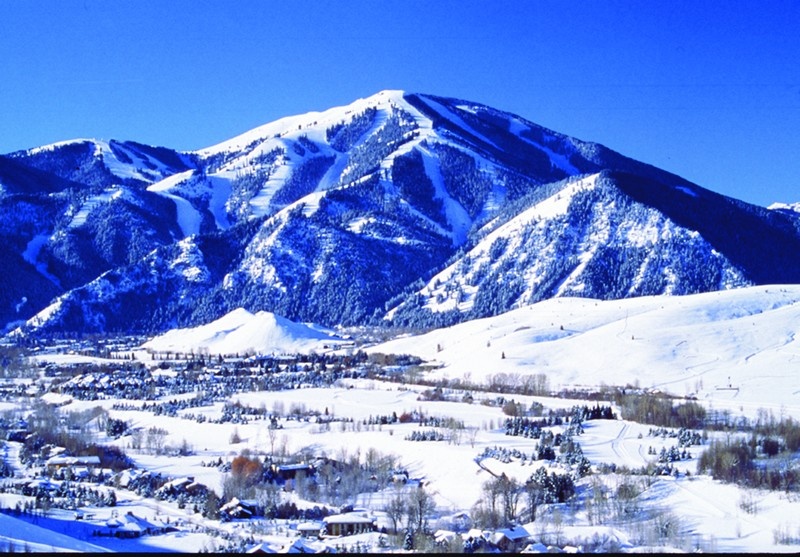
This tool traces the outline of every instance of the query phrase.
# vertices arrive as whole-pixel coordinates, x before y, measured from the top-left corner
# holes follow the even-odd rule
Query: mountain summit
[[[2,216],[0,322],[25,333],[156,332],[208,323],[240,307],[254,313],[265,310],[299,322],[311,321],[330,326],[388,322],[400,325],[433,326],[493,315],[550,297],[570,295],[606,299],[658,294],[688,294],[758,284],[800,282],[800,215],[793,211],[764,209],[711,192],[670,173],[604,148],[541,127],[518,116],[474,102],[430,95],[385,91],[347,106],[280,119],[215,146],[187,153],[132,142],[77,140],[0,156],[0,209]]]

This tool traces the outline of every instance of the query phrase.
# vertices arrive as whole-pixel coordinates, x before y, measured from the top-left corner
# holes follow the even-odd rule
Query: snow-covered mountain
[[[800,214],[800,202],[798,203],[793,203],[789,204],[785,203],[774,203],[768,207],[771,210],[782,212],[795,213]]]
[[[518,116],[476,103],[430,95],[385,91],[343,107],[281,119],[211,147],[187,154],[128,142],[76,141],[0,156],[1,257],[11,271],[3,280],[0,314],[3,323],[26,322],[21,330],[40,333],[120,331],[154,332],[208,323],[241,306],[251,312],[269,311],[299,322],[352,325],[388,319],[400,325],[432,326],[492,315],[554,296],[588,296],[602,299],[700,292],[757,284],[800,282],[800,215],[793,211],[767,210],[710,192],[679,177],[607,149],[542,128]]]

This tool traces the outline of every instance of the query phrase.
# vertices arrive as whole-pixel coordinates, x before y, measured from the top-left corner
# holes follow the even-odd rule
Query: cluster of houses
[[[389,531],[387,525],[366,508],[322,517],[318,520],[307,520],[296,525],[297,538],[281,547],[272,547],[267,544],[260,544],[251,548],[250,553],[317,553],[330,551],[332,541],[352,536]],[[437,547],[444,550],[460,544],[467,552],[550,552],[559,550],[536,541],[527,529],[517,526],[490,531],[475,529],[467,513],[462,512],[439,520],[433,537]],[[109,519],[100,521],[76,511],[75,519],[83,521],[94,536],[112,537],[126,539],[177,531],[176,527],[155,518],[149,519],[128,512],[124,514],[114,511]],[[45,462],[49,477],[57,478],[67,469],[75,480],[96,473],[101,464],[98,456],[78,456],[56,455]],[[159,494],[169,501],[182,494],[188,496],[200,495],[206,491],[206,487],[188,476],[169,480],[158,489]],[[233,498],[218,509],[231,520],[245,520],[264,515],[257,501]],[[272,464],[271,473],[280,481],[290,483],[301,473],[312,474],[316,463]],[[131,488],[136,482],[146,478],[150,473],[137,470],[125,470],[115,477],[117,486]],[[46,477],[35,481],[37,489],[48,491],[53,487],[50,479]],[[408,473],[396,473],[394,479],[397,483],[407,483]]]
[[[437,530],[434,535],[436,546],[444,551],[460,537],[465,552],[512,553],[571,553],[578,552],[579,548],[570,546],[558,547],[537,542],[529,531],[520,525],[493,531],[484,531],[477,529],[470,529],[461,533],[450,530]],[[376,520],[367,513],[352,512],[328,517],[319,522],[302,523],[297,526],[300,536],[291,542],[277,547],[262,542],[250,548],[246,552],[254,554],[277,553],[331,553],[331,546],[319,540],[325,538],[346,536],[377,531]]]
[[[310,520],[297,525],[296,529],[302,538],[309,539],[316,539],[324,537],[334,537],[347,536],[378,531],[378,526],[376,518],[366,511],[362,510],[327,516],[318,521]],[[220,512],[233,519],[249,519],[262,513],[258,502],[253,500],[241,500],[235,497],[220,508]]]
[[[472,521],[467,513],[461,512],[452,516],[441,519],[439,524],[448,527],[437,530],[433,535],[436,547],[446,550],[459,538],[466,552],[523,553],[543,553],[578,552],[578,548],[567,546],[562,548],[544,544],[536,540],[529,530],[521,526],[515,526],[493,530],[482,530],[471,527]],[[359,509],[354,511],[328,516],[318,521],[308,521],[297,524],[296,529],[299,535],[294,541],[277,547],[262,543],[253,546],[246,552],[255,554],[272,553],[327,553],[331,551],[330,543],[323,543],[326,539],[330,542],[332,538],[342,538],[379,531],[379,520],[370,512],[364,509]],[[241,501],[233,504],[242,505]]]
[[[249,549],[250,553],[313,553],[328,552],[330,545],[322,541],[375,532],[387,532],[387,528],[368,509],[357,509],[323,517],[319,520],[307,520],[296,525],[297,539],[281,547],[272,547],[267,544],[259,544]],[[448,548],[459,539],[467,552],[532,552],[557,550],[535,541],[528,530],[520,526],[488,531],[473,528],[471,519],[467,513],[461,512],[440,520],[433,536],[437,547]],[[114,514],[110,519],[96,523],[92,535],[128,538],[162,534],[176,529],[168,524],[139,517],[129,512],[123,515]],[[46,464],[51,476],[57,476],[60,471],[68,469],[79,475],[89,474],[101,464],[97,456],[62,456],[58,455],[48,460]],[[220,513],[232,520],[245,520],[264,515],[257,501],[234,498],[220,507]],[[164,484],[158,491],[168,499],[172,495],[206,490],[205,486],[194,481],[193,476],[174,479]],[[297,464],[272,465],[272,473],[283,482],[292,482],[298,473],[313,473],[313,464],[301,463]],[[128,487],[142,472],[134,470],[127,470],[118,475],[117,481],[120,487]],[[407,473],[400,478],[407,481]],[[91,517],[75,516],[82,519]]]

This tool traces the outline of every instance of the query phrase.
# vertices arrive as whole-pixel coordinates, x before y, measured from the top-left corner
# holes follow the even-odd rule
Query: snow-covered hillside
[[[304,324],[298,324],[268,312],[260,312],[253,314],[240,308],[208,324],[193,328],[172,330],[145,343],[142,348],[156,352],[177,352],[203,354],[260,354],[303,353],[326,350],[347,342],[332,331]]]
[[[566,297],[547,300],[490,318],[479,319],[420,335],[402,337],[367,349],[371,353],[412,354],[434,367],[430,377],[464,378],[484,384],[497,373],[525,375],[545,373],[553,389],[575,386],[630,386],[665,391],[678,396],[693,396],[720,406],[739,409],[751,415],[759,406],[800,410],[800,341],[795,338],[800,318],[800,285],[743,288],[685,296],[653,296],[610,301]],[[142,347],[157,352],[232,354],[256,353],[260,354],[323,351],[351,341],[317,325],[295,323],[268,312],[251,313],[240,308],[211,323],[194,328],[174,330],[152,339]]]
[[[421,335],[398,339],[369,349],[375,352],[412,354],[440,367],[431,373],[433,377],[468,377],[481,383],[496,373],[546,374],[553,388],[575,385],[592,386],[603,384],[658,389],[680,396],[692,395],[724,408],[744,408],[751,416],[760,405],[800,414],[800,341],[796,337],[800,320],[800,285],[754,287],[685,296],[662,296],[603,301],[580,298],[553,298],[491,318],[475,320]]]
[[[680,294],[745,286],[750,283],[743,273],[696,231],[681,226],[661,212],[625,196],[610,176],[595,174],[583,178],[571,180],[542,199],[531,203],[518,215],[487,224],[480,232],[480,241],[461,258],[431,279],[417,295],[386,315],[392,320],[398,312],[415,314],[452,312],[473,318],[488,316],[554,296],[627,297],[649,293]],[[704,260],[703,268],[687,272],[686,253]]]

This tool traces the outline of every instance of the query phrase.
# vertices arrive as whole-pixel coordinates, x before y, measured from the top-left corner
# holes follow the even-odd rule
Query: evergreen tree
[[[412,528],[408,528],[405,534],[403,548],[408,551],[413,550],[414,546],[414,532]]]

